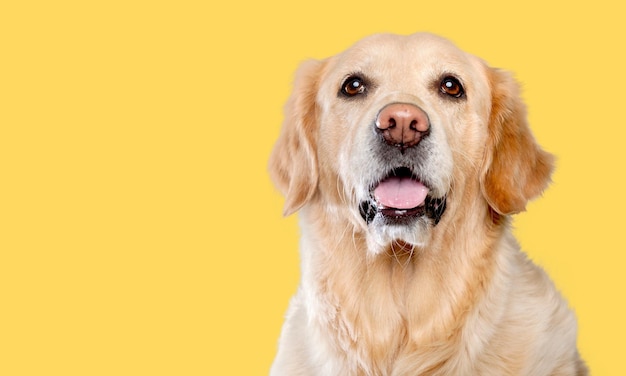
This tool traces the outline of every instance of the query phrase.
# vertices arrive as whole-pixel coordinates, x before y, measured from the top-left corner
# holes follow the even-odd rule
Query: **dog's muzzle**
[[[436,226],[445,211],[446,203],[446,197],[432,197],[428,179],[424,180],[423,169],[418,163],[424,160],[425,149],[423,145],[432,130],[428,114],[421,108],[411,103],[393,102],[383,107],[376,117],[374,130],[377,137],[377,145],[374,153],[379,156],[381,163],[392,167],[385,176],[381,176],[370,188],[369,198],[359,204],[360,214],[368,225],[380,216],[380,223],[384,225],[411,225],[415,219],[422,217],[430,218]]]

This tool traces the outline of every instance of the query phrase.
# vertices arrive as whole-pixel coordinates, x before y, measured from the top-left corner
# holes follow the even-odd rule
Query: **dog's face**
[[[287,108],[287,118],[270,163],[270,170],[277,185],[286,195],[285,213],[289,214],[308,204],[324,206],[329,215],[342,216],[367,237],[370,252],[376,254],[393,242],[422,248],[427,245],[440,221],[450,221],[451,217],[468,216],[467,210],[483,207],[497,216],[521,211],[529,199],[540,193],[547,183],[551,170],[551,157],[537,146],[525,121],[524,108],[518,97],[516,86],[509,76],[486,66],[483,61],[460,50],[446,40],[427,34],[417,34],[410,36],[379,35],[365,39],[343,53],[321,62],[309,62],[300,69],[293,94]]]

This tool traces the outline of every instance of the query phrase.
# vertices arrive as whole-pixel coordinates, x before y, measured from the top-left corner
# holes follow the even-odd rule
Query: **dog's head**
[[[377,35],[363,40],[343,53],[323,61],[308,61],[299,70],[281,134],[270,160],[270,173],[276,185],[286,196],[284,214],[288,215],[307,205],[320,205],[328,208],[329,215],[340,215],[366,234],[371,252],[376,253],[394,241],[414,246],[425,246],[439,223],[468,215],[469,210],[485,211],[484,215],[498,223],[498,218],[524,210],[527,201],[540,194],[547,184],[552,170],[552,156],[541,150],[530,133],[517,85],[509,74],[489,67],[481,60],[460,50],[444,39],[428,34],[417,34],[409,36]]]

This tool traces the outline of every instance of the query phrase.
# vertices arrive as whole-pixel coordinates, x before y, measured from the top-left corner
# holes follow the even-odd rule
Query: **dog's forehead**
[[[387,34],[380,34],[364,38],[342,53],[336,56],[337,64],[345,70],[362,71],[368,71],[392,68],[396,70],[403,68],[413,70],[422,68],[427,69],[439,68],[443,70],[461,70],[470,66],[471,56],[457,47],[451,42],[441,37],[426,33],[419,33],[406,36]]]

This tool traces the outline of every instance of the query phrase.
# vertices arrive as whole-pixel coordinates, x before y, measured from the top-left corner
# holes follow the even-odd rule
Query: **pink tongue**
[[[428,193],[428,188],[418,181],[407,177],[391,177],[384,180],[375,188],[374,193],[375,198],[378,203],[383,205],[388,208],[403,209],[411,209],[420,206],[424,201]]]

